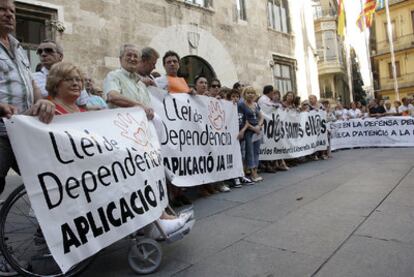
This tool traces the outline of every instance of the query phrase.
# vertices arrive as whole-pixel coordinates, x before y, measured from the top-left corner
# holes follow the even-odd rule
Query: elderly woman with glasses
[[[73,113],[78,112],[84,112],[85,110],[79,107],[76,103],[76,101],[84,87],[84,83],[81,71],[74,65],[70,63],[64,62],[61,62],[54,64],[49,72],[47,81],[46,86],[49,96],[50,100],[55,103],[56,107],[55,112],[57,115]]]

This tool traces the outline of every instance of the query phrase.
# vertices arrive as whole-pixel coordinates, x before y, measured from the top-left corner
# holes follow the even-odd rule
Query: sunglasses
[[[48,55],[52,54],[56,52],[55,49],[51,48],[38,48],[36,52],[37,55],[42,55],[42,53],[48,54]]]
[[[218,85],[211,85],[212,88],[220,88],[222,86]]]

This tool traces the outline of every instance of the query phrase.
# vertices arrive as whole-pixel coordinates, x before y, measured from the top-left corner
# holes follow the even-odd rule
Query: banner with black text
[[[282,110],[274,109],[262,109],[264,116],[264,142],[261,146],[259,160],[274,160],[295,158],[309,155],[317,151],[326,150],[328,145],[327,132],[326,111],[315,111],[299,113],[293,110]]]
[[[331,150],[358,147],[414,147],[414,118],[410,117],[383,117],[381,118],[351,119],[347,121],[337,121],[331,124],[331,130],[332,134],[331,139]]]
[[[238,119],[237,106],[229,101],[216,99],[212,97],[190,95],[185,93],[169,94],[165,91],[151,87],[151,103],[160,121],[155,120],[161,145],[164,163],[170,173],[171,182],[175,185],[181,187],[187,187],[216,182],[233,178],[243,176],[243,167],[241,158],[240,145],[237,139],[238,129]]]
[[[51,124],[42,124],[36,117],[13,116],[11,120],[6,120],[7,131],[14,151],[31,204],[52,255],[63,272],[69,270],[72,266],[102,249],[150,223],[158,219],[168,203],[165,175],[158,138],[153,124],[148,121],[143,110],[139,108],[130,108],[81,113],[60,116],[56,116]]]

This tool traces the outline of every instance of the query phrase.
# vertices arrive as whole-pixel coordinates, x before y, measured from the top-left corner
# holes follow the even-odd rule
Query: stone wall
[[[120,45],[124,43],[134,43],[140,47],[152,46],[158,50],[162,56],[167,49],[175,50],[182,56],[193,54],[197,55],[209,62],[225,85],[230,85],[239,80],[250,83],[258,88],[266,84],[273,84],[269,62],[272,58],[272,54],[276,54],[295,58],[293,35],[280,33],[267,28],[267,1],[247,1],[247,21],[239,21],[235,15],[235,1],[214,1],[214,7],[206,9],[183,3],[182,0],[46,0],[39,1],[31,0],[20,0],[22,2],[45,6],[58,7],[58,17],[65,25],[66,29],[63,34],[57,35],[57,39],[63,45],[65,52],[65,59],[79,65],[94,77],[100,85],[107,72],[118,66],[118,51]],[[198,48],[194,49],[189,46],[188,37],[189,32],[199,34]],[[157,66],[158,72],[165,73],[160,61]]]

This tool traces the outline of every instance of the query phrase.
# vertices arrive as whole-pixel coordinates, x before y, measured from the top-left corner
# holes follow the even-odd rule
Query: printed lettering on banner
[[[359,147],[410,147],[414,146],[414,118],[398,116],[400,117],[366,118],[368,119],[352,119],[348,121],[339,121],[335,122],[331,125],[332,129],[331,134],[332,132],[331,144],[332,150]]]
[[[168,203],[164,170],[158,138],[153,123],[149,122],[141,109],[131,108],[72,114],[55,117],[52,123],[47,125],[40,122],[34,117],[16,116],[6,122],[7,131],[20,168],[27,192],[50,251],[63,272],[69,270],[72,266],[109,245],[134,232],[159,218]]]
[[[270,109],[262,109],[264,116],[264,142],[261,146],[260,155],[260,160],[274,160],[295,158],[309,155],[317,151],[327,150],[328,145],[327,132],[326,111],[315,111],[299,113],[295,111],[282,110],[268,108]]]
[[[177,94],[170,94],[157,88],[151,88],[152,105],[157,115],[156,124],[161,146],[165,166],[174,185],[182,187],[187,187],[226,180],[244,175],[243,174],[240,145],[237,139],[238,130],[238,118],[237,107],[231,101],[219,100],[212,97],[190,95],[185,93]]]

